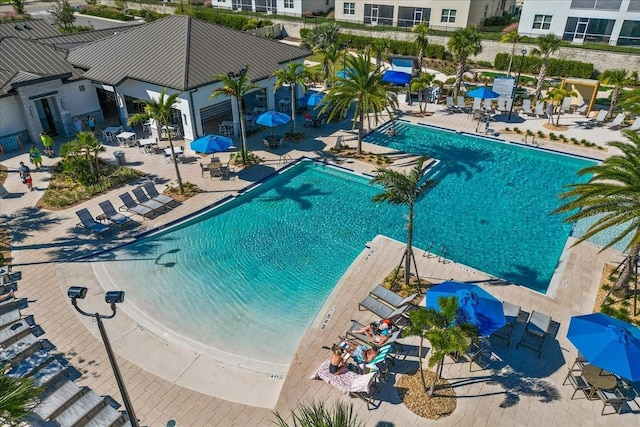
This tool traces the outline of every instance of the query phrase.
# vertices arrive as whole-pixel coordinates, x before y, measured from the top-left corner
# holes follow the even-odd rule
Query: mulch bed
[[[437,420],[448,416],[452,414],[456,407],[456,395],[454,390],[446,380],[442,378],[438,380],[433,397],[429,397],[428,392],[424,388],[419,370],[412,373],[404,375],[396,382],[396,387],[401,398],[404,404],[410,411],[423,418]],[[429,370],[424,371],[427,386],[428,388],[435,377],[435,373]]]

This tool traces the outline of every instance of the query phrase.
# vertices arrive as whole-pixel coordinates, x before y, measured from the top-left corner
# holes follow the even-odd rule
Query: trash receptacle
[[[121,165],[125,165],[126,163],[125,152],[120,150],[114,152],[114,156],[117,162],[117,164]]]

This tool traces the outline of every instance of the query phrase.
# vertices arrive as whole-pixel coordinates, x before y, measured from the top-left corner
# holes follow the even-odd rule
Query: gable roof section
[[[2,64],[2,73],[0,73],[0,96],[5,94],[28,81],[39,81],[56,78],[80,77],[82,73],[65,60],[66,51],[59,51],[50,46],[43,45],[31,40],[16,38],[0,38],[0,64]]]
[[[45,20],[29,20],[31,21],[9,22],[0,24],[0,38],[11,37],[15,37],[24,39],[48,37],[55,36],[60,34],[55,27]]]
[[[116,85],[128,78],[152,83],[179,90],[187,90],[214,82],[213,74],[225,74],[230,71],[237,72],[249,64],[249,78],[254,81],[268,77],[283,63],[310,55],[308,50],[280,43],[190,17],[174,15],[95,42],[74,48],[69,52],[68,59],[72,64],[87,70],[84,77],[109,84]]]
[[[106,38],[120,33],[132,29],[134,26],[124,26],[120,27],[110,28],[105,29],[86,31],[68,34],[59,34],[52,36],[41,37],[37,38],[38,42],[60,48],[69,49],[85,43],[91,42]]]

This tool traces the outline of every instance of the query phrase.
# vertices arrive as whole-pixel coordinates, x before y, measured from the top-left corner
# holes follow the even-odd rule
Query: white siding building
[[[640,46],[640,0],[525,0],[522,10],[519,29],[521,35],[535,36],[551,33],[577,44],[588,42],[605,43],[611,45],[634,46]]]
[[[212,7],[217,7],[235,10],[241,10],[276,14],[296,16],[301,16],[306,12],[328,12],[334,5],[335,0],[211,0]]]
[[[473,25],[481,25],[485,18],[501,15],[505,12],[515,12],[515,0],[392,0],[382,1],[360,0],[343,1],[339,0],[335,2],[335,21],[348,21],[373,25],[382,25],[402,27],[411,27],[422,22],[428,23],[430,28],[438,30],[461,28]]]

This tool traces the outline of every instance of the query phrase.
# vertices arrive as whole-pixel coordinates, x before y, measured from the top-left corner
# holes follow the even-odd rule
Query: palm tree
[[[512,64],[517,44],[521,41],[521,37],[518,33],[518,22],[510,25],[503,30],[501,40],[500,38],[500,43],[512,43],[512,50],[510,56],[507,75],[511,75]]]
[[[536,43],[537,47],[532,49],[531,55],[539,57],[542,57],[542,61],[538,77],[535,93],[535,98],[536,100],[540,98],[547,69],[550,55],[558,51],[561,45],[562,40],[553,34],[547,34],[547,35],[536,38]]]
[[[375,60],[376,67],[382,67],[383,62],[387,59],[388,50],[389,44],[388,40],[375,38],[367,47],[370,54]]]
[[[561,106],[563,100],[567,97],[573,97],[577,96],[577,92],[568,90],[565,86],[558,86],[549,91],[547,95],[544,99],[546,101],[551,101],[555,106],[557,113],[557,117],[556,121],[555,126],[559,126],[560,115],[562,111]]]
[[[306,90],[306,79],[308,75],[302,63],[289,62],[284,68],[277,70],[274,74],[277,80],[274,86],[274,91],[276,91],[285,84],[290,86],[291,100],[291,112],[293,128],[293,132],[296,133],[296,85],[299,85]]]
[[[632,90],[627,91],[623,91],[619,96],[619,104],[628,114],[633,115],[640,115],[640,89],[637,88]]]
[[[426,89],[430,86],[434,79],[435,75],[428,73],[422,73],[415,77],[411,80],[410,89],[413,92],[418,91],[418,101],[420,112],[422,113],[426,111],[426,107],[423,109],[423,103],[425,100],[425,93]],[[427,107],[425,102],[424,106]]]
[[[241,153],[243,165],[247,165],[247,147],[245,123],[242,105],[242,100],[246,94],[261,87],[249,81],[247,76],[249,68],[248,65],[237,75],[233,74],[220,74],[214,75],[214,78],[222,83],[222,86],[212,91],[210,98],[213,99],[219,96],[224,96],[236,99],[240,124],[241,142]]]
[[[382,81],[382,69],[372,64],[368,52],[354,56],[350,54],[346,60],[348,70],[344,77],[338,77],[337,84],[331,87],[320,104],[321,108],[320,113],[328,113],[328,121],[343,120],[355,102],[355,108],[354,117],[358,119],[358,139],[357,152],[361,155],[365,116],[372,114],[377,124],[381,118],[382,111],[386,111],[391,117],[398,105],[397,96],[398,89]],[[352,127],[356,125],[355,119]]]
[[[93,132],[81,132],[77,134],[75,139],[63,145],[61,155],[66,159],[64,160],[72,163],[74,168],[83,168],[86,170],[87,165],[89,169],[89,178],[86,182],[95,183],[99,182],[99,153],[104,152],[105,148],[97,139]],[[81,176],[83,175],[83,171],[75,171]],[[85,159],[81,162],[78,162],[79,159]]]
[[[0,371],[0,425],[21,425],[24,421],[24,417],[31,412],[37,403],[36,399],[42,391],[40,388],[36,387],[31,378],[18,378],[10,377],[6,375],[10,367],[8,365]]]
[[[477,29],[473,27],[469,27],[467,28],[460,28],[454,32],[452,34],[447,44],[448,48],[456,59],[457,63],[456,80],[455,79],[453,98],[457,97],[462,82],[462,78],[466,67],[466,63],[469,57],[473,55],[477,55],[482,52],[481,37]]]
[[[341,57],[346,64],[346,59],[348,56],[348,51],[345,46],[344,48],[341,48],[337,45],[332,45],[324,49],[322,53],[323,57],[323,73],[326,85],[328,86],[327,83],[331,82],[335,79],[336,65]]]
[[[340,49],[336,46],[340,27],[336,24],[327,22],[316,26],[309,31],[303,41],[302,46],[311,49],[315,54],[319,53],[323,55],[323,59],[324,81],[328,80],[330,68],[329,63],[329,59],[326,54],[328,49],[338,50]]]
[[[173,115],[173,107],[180,101],[178,97],[182,93],[174,93],[167,96],[167,88],[163,88],[157,100],[153,98],[149,100],[139,100],[144,104],[144,108],[143,112],[137,113],[130,117],[128,121],[128,125],[136,124],[150,119],[154,120],[159,128],[164,128],[169,141],[170,150],[174,165],[180,194],[184,194],[184,190],[178,164],[176,160],[174,147],[169,128]]]
[[[412,29],[412,32],[416,33],[416,36],[414,40],[418,48],[418,76],[422,73],[424,62],[425,52],[427,48],[428,44],[428,23],[422,22],[420,24],[416,24]]]
[[[640,178],[638,165],[640,164],[640,133],[623,129],[623,134],[630,141],[613,141],[606,144],[622,154],[607,157],[601,164],[587,167],[578,172],[579,176],[592,175],[587,182],[571,185],[568,190],[560,195],[560,199],[568,201],[553,212],[570,215],[564,221],[574,223],[585,218],[596,219],[583,236],[578,239],[574,245],[578,244],[603,231],[619,227],[616,235],[603,247],[601,251],[611,247],[626,237],[631,235],[631,240],[628,246],[629,251],[628,260],[613,290],[623,290],[629,293],[629,285],[634,268],[638,261],[638,254],[640,250]]]
[[[373,197],[373,202],[386,202],[397,205],[406,205],[408,209],[407,220],[407,244],[403,258],[405,262],[405,285],[409,287],[410,281],[411,263],[414,258],[412,248],[414,221],[414,211],[415,205],[426,193],[429,190],[435,186],[437,182],[434,180],[423,180],[423,179],[428,170],[423,167],[426,157],[420,157],[413,168],[405,174],[401,172],[387,168],[380,167],[376,169],[376,176],[369,182],[372,184],[380,184],[383,188],[384,192],[377,194]]]
[[[293,424],[288,424],[278,412],[275,413],[276,419],[276,424],[280,427],[361,427],[365,424],[358,420],[356,415],[353,410],[353,405],[348,406],[342,402],[338,401],[332,409],[325,407],[324,402],[312,402],[308,405],[300,404],[297,409],[298,413],[292,411]]]
[[[424,388],[426,393],[427,389],[422,366],[422,356],[423,341],[426,337],[429,341],[432,353],[428,360],[428,368],[436,366],[435,377],[429,388],[429,396],[433,396],[436,384],[442,374],[444,357],[448,354],[463,353],[469,348],[469,338],[477,337],[477,328],[473,325],[467,323],[455,324],[458,312],[458,297],[452,296],[450,297],[439,297],[438,302],[439,310],[428,308],[424,310],[414,310],[409,312],[410,324],[403,332],[403,336],[420,336],[419,353],[421,374]]]
[[[613,110],[616,105],[620,92],[625,84],[627,83],[628,78],[627,71],[623,69],[612,69],[610,70],[606,70],[599,76],[599,80],[605,85],[614,86],[613,92],[611,94],[610,108],[609,109],[608,116],[610,119],[613,115]]]

